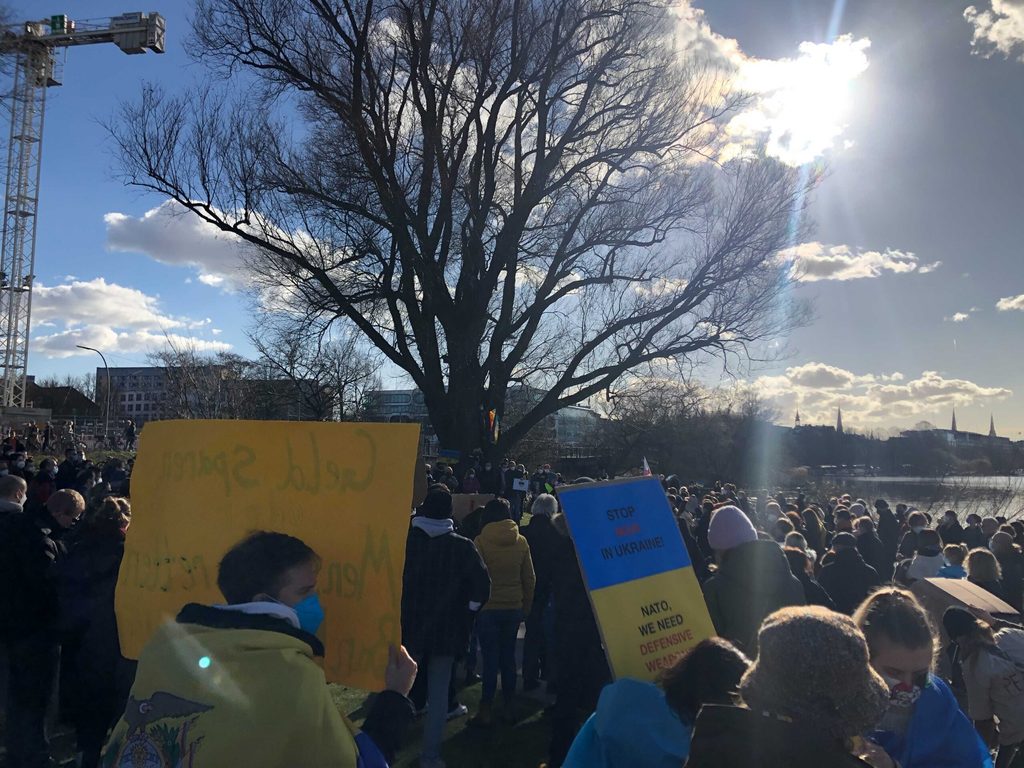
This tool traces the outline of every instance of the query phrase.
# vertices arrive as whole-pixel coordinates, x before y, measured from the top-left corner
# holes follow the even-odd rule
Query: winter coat
[[[461,485],[461,492],[465,494],[479,494],[481,490],[481,486],[479,478],[467,475],[463,479]]]
[[[875,533],[864,533],[857,536],[857,548],[866,563],[877,571],[881,579],[887,579],[893,568],[893,561],[889,559],[881,539]]]
[[[418,517],[413,519],[407,538],[403,583],[401,619],[403,643],[417,659],[427,655],[456,656],[462,654],[467,647],[473,616],[489,599],[491,582],[487,569],[473,542],[455,533],[451,520],[434,520]]]
[[[945,559],[938,550],[930,549],[922,549],[914,556],[906,570],[905,577],[907,583],[926,578],[933,578],[938,576],[939,572],[945,565]]]
[[[806,604],[803,586],[790,570],[787,559],[778,545],[770,541],[755,540],[738,546],[726,552],[717,572],[703,584],[704,599],[718,635],[732,641],[749,654],[756,653],[756,636],[764,617],[783,607]]]
[[[823,568],[819,576],[818,581],[835,603],[837,612],[851,615],[872,590],[882,583],[877,571],[865,563],[859,551],[854,548],[843,548],[835,552],[832,562]]]
[[[892,510],[887,507],[878,509],[879,520],[877,526],[878,536],[882,542],[888,563],[895,563],[899,549],[901,526]],[[884,578],[890,578],[892,571],[892,566],[890,566],[887,573],[879,573]]]
[[[967,575],[965,568],[961,565],[944,565],[938,572],[937,577],[941,578],[962,579],[966,579]]]
[[[63,541],[66,532],[50,515],[40,516],[22,513],[6,515],[0,523],[0,636],[8,632],[26,633],[56,633],[58,624],[57,566],[67,554]]]
[[[1011,552],[997,557],[1001,570],[1002,576],[1001,580],[1006,602],[1019,611],[1022,607],[1021,603],[1024,596],[1024,555],[1015,549]]]
[[[532,608],[536,578],[529,545],[514,521],[507,519],[490,523],[485,526],[476,540],[476,544],[490,575],[491,581],[491,595],[483,610],[520,610],[528,616]]]
[[[951,544],[962,544],[965,540],[965,531],[959,521],[954,521],[950,522],[943,522],[936,527],[943,545]]]
[[[971,722],[961,710],[955,696],[945,682],[932,675],[917,701],[906,731],[903,735],[887,731],[875,731],[868,736],[882,748],[903,768],[991,768],[992,764],[988,751]]]
[[[260,768],[284,766],[317,766],[321,768],[368,768],[386,765],[398,748],[402,733],[413,718],[412,704],[405,697],[387,690],[376,697],[361,732],[337,710],[316,657],[323,656],[323,646],[317,639],[280,618],[192,604],[184,607],[176,621],[162,625],[141,653],[137,676],[124,714],[109,739],[105,766],[124,768],[140,764],[187,765],[193,768],[210,768],[233,765]],[[205,666],[196,658],[201,655],[210,662]]]
[[[810,575],[806,573],[796,574],[804,589],[804,593],[807,605],[819,605],[827,608],[831,610],[836,610],[835,605],[825,589]]]
[[[978,526],[969,526],[964,529],[964,543],[969,550],[981,547],[987,547],[988,540],[979,524]]]
[[[528,542],[536,580],[534,603],[535,608],[543,610],[551,596],[554,567],[554,562],[558,555],[561,536],[555,529],[549,516],[545,515],[535,515],[521,530],[522,535]]]
[[[663,691],[653,684],[628,678],[623,678],[607,686],[601,693],[597,708],[578,733],[567,757],[562,764],[563,768],[680,768],[689,751],[691,727],[684,724],[667,703]]]
[[[737,706],[705,705],[698,714],[691,741],[689,757],[684,768],[826,768],[865,768],[868,764],[855,756],[842,744],[802,723],[785,721],[772,715]]]
[[[489,470],[484,468],[477,473],[480,485],[480,492],[486,494],[500,494],[503,490],[503,475],[499,468],[493,467]]]

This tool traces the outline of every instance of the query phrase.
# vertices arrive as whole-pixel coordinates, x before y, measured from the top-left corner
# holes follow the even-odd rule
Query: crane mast
[[[114,43],[126,53],[164,52],[165,23],[161,14],[134,12],[95,22],[76,23],[62,14],[43,21],[28,22],[0,32],[0,54],[14,57],[13,86],[10,99],[11,116],[7,156],[0,267],[0,406],[22,408],[26,405],[26,380],[29,348],[41,158],[46,92],[49,87],[61,84],[56,55],[57,49],[89,44]]]

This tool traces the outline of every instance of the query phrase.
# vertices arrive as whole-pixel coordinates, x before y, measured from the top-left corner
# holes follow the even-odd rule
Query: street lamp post
[[[104,366],[106,379],[106,402],[104,412],[104,445],[108,445],[109,435],[109,423],[110,407],[111,385],[110,370],[104,355],[100,350],[90,347],[82,345],[75,345],[81,349],[95,352],[100,356]]]

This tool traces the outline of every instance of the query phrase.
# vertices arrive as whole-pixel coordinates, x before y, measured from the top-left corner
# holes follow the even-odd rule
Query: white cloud
[[[725,160],[748,153],[764,142],[768,154],[790,165],[810,163],[831,150],[851,148],[855,142],[841,138],[852,110],[851,85],[867,68],[870,39],[842,35],[830,43],[802,42],[792,58],[762,59],[745,55],[736,40],[719,35],[710,28],[702,10],[693,8],[687,0],[676,8],[679,21],[677,33],[681,48],[689,55],[697,54],[731,74],[737,88],[754,96],[753,103],[732,118],[726,127],[721,159]]]
[[[900,422],[909,425],[926,415],[940,420],[954,407],[964,407],[983,402],[1004,399],[1013,395],[1011,390],[999,387],[987,387],[968,380],[946,378],[936,371],[925,371],[908,382],[901,373],[885,374],[859,374],[827,364],[814,362],[787,369],[784,374],[760,377],[754,383],[757,392],[782,413],[790,414],[799,409],[803,423],[833,424],[835,420],[837,407],[842,409],[845,423],[860,426],[885,426]]]
[[[235,236],[221,231],[185,209],[174,201],[168,200],[139,217],[134,217],[118,212],[107,213],[104,218],[107,236],[106,245],[109,250],[142,253],[162,263],[193,268],[197,273],[197,280],[206,285],[232,290],[244,288],[249,284],[248,271],[242,255],[242,242]]]
[[[1002,298],[997,302],[996,306],[998,310],[1003,311],[1017,310],[1024,311],[1024,294],[1020,294],[1020,295]]]
[[[831,245],[818,242],[807,242],[785,249],[778,253],[779,261],[791,263],[791,277],[802,282],[813,282],[825,280],[836,280],[840,281],[878,277],[887,271],[898,274],[916,272],[920,274],[926,274],[935,270],[942,262],[921,265],[916,254],[889,248],[883,251],[857,250],[845,245]]]
[[[972,45],[973,52],[987,58],[998,52],[1008,59],[1015,58],[1020,61],[1024,61],[1024,0],[991,0],[991,7],[968,6],[963,13],[964,17],[973,28]]]
[[[970,318],[970,312],[958,312],[949,317],[943,319],[956,323],[960,323],[964,322]]]
[[[61,329],[33,337],[32,349],[54,359],[94,353],[79,349],[76,345],[93,346],[105,352],[126,354],[145,353],[160,348],[169,340],[179,345],[192,345],[199,351],[227,351],[232,345],[221,342],[196,338],[179,333],[201,329],[213,323],[211,318],[198,320],[169,315],[161,310],[158,297],[151,296],[137,289],[106,282],[102,277],[89,281],[74,281],[63,285],[49,286],[37,283],[33,295],[33,317],[36,328]]]

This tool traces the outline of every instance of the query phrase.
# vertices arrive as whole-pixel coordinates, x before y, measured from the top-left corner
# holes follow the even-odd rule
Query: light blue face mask
[[[315,634],[320,627],[324,619],[325,615],[319,600],[318,594],[314,593],[292,607],[298,618],[301,629],[311,634]]]

